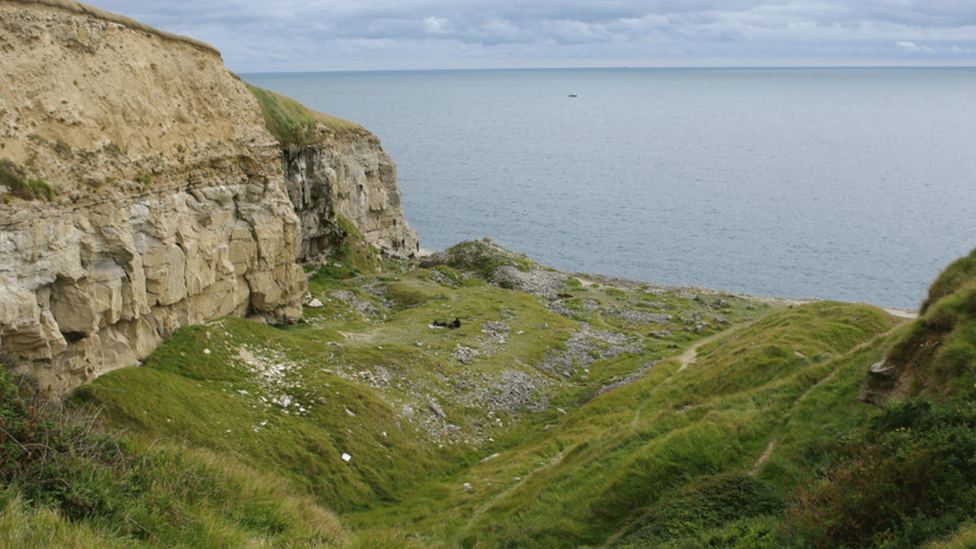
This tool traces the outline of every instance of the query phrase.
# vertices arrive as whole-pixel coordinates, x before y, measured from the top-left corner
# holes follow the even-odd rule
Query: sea
[[[406,220],[419,233],[422,248],[439,250],[465,240],[486,238],[552,268],[678,286],[693,286],[761,296],[839,300],[899,308],[918,308],[934,278],[952,261],[976,247],[976,68],[620,69],[474,70],[243,74],[244,81],[293,97],[311,108],[359,123],[379,137],[397,166]]]

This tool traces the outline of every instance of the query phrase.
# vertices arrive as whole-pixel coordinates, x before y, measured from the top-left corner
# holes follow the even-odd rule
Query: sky
[[[91,0],[85,3],[128,17],[166,31],[196,38],[219,48],[228,67],[238,73],[430,69],[618,67],[888,66],[976,66],[976,0],[173,0],[160,2],[143,0]]]

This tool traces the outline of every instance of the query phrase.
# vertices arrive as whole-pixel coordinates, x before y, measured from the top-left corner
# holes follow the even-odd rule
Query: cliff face
[[[257,102],[239,79],[224,68],[219,53],[205,45],[154,31],[131,21],[67,1],[0,2],[0,161],[6,174],[0,195],[0,347],[44,383],[61,390],[118,367],[134,365],[178,327],[227,315],[258,315],[273,323],[299,320],[306,279],[295,261],[302,248],[301,226],[284,187],[278,142],[266,131]],[[53,200],[20,200],[13,186],[42,181],[53,189]]]
[[[403,217],[396,168],[389,156],[381,147],[379,139],[366,132],[357,132],[326,140],[320,144],[301,147],[291,146],[283,148],[282,162],[288,193],[301,220],[303,237],[300,257],[301,261],[316,261],[333,250],[338,240],[337,215],[342,215],[356,226],[370,244],[389,254],[407,257],[417,251],[419,244],[417,233],[409,228]]]

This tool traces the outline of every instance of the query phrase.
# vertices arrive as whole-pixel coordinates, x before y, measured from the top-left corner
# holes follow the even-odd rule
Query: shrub
[[[114,468],[124,466],[127,461],[121,448],[114,440],[93,434],[90,429],[92,420],[82,411],[65,406],[60,402],[52,399],[49,391],[41,389],[28,376],[18,376],[4,369],[0,375],[0,483],[18,485],[30,501],[57,507],[68,517],[81,518],[101,511],[108,504],[102,482],[115,476],[95,474],[94,468],[102,467]]]
[[[27,184],[25,175],[23,170],[7,159],[0,159],[0,184],[8,188],[11,195],[27,200],[34,199],[33,193]]]
[[[664,498],[634,524],[638,527],[626,539],[625,546],[656,546],[671,541],[677,546],[682,546],[677,540],[703,538],[726,537],[723,547],[731,545],[731,538],[764,537],[771,534],[771,526],[760,528],[752,524],[754,519],[779,513],[784,508],[784,503],[771,486],[754,477],[739,473],[728,473],[705,478]],[[751,532],[757,528],[763,532]]]
[[[909,547],[938,534],[948,533],[976,512],[976,412],[971,402],[956,404],[937,404],[924,397],[892,405],[870,423],[861,434],[846,441],[844,458],[826,470],[822,478],[813,481],[802,489],[788,513],[789,528],[812,547]]]

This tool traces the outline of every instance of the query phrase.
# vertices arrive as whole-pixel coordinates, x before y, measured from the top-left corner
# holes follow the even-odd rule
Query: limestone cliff
[[[301,220],[303,234],[300,261],[314,263],[334,250],[343,237],[337,223],[340,215],[352,223],[370,245],[389,254],[407,258],[418,250],[418,235],[408,227],[403,215],[395,165],[381,146],[379,139],[357,124],[309,109],[295,100],[271,91],[249,86],[253,94],[258,98],[267,127],[281,141],[281,160],[288,193]]]
[[[377,138],[365,132],[354,132],[313,145],[284,147],[282,158],[288,192],[302,223],[302,249],[300,257],[302,261],[313,261],[332,251],[338,239],[337,215],[342,215],[356,226],[370,244],[392,255],[409,256],[419,249],[417,233],[409,228],[403,217],[395,165],[381,146]]]
[[[0,346],[45,383],[62,390],[109,370],[135,364],[178,327],[227,315],[258,315],[273,323],[299,320],[306,279],[296,261],[302,246],[301,226],[285,189],[279,143],[266,129],[256,100],[237,77],[225,68],[218,52],[205,44],[155,31],[132,21],[66,0],[0,2],[0,250]],[[53,189],[51,200],[24,200],[17,191],[26,186]]]

